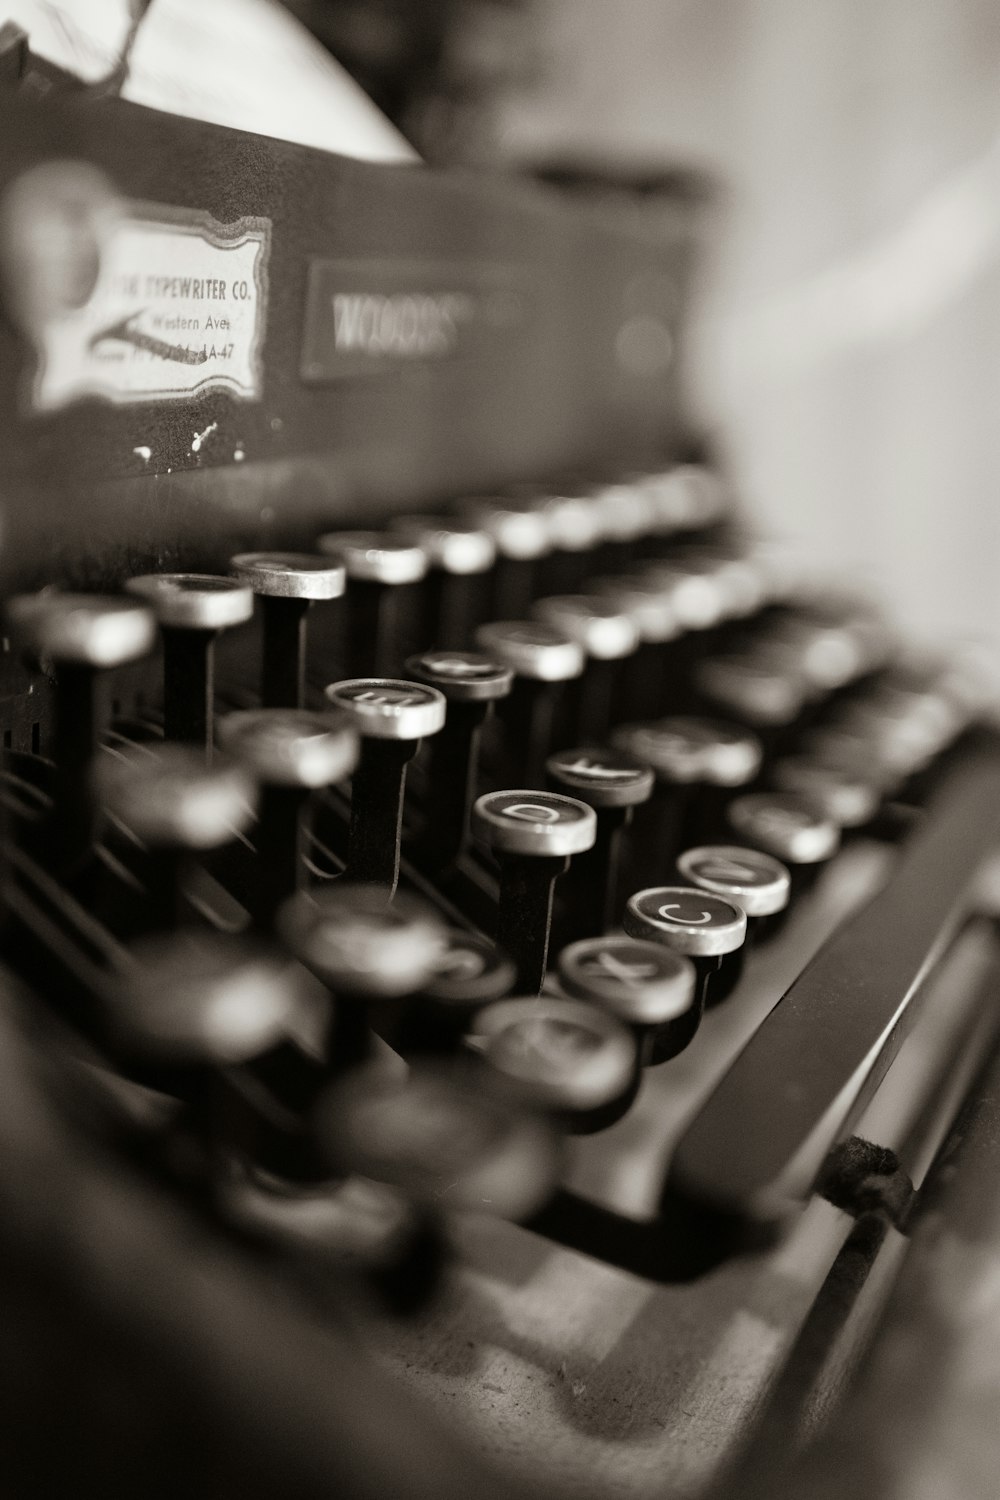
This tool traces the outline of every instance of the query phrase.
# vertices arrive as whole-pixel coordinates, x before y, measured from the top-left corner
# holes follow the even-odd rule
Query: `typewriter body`
[[[926,1310],[927,1201],[963,1253],[995,1244],[993,1057],[998,1013],[989,867],[1000,835],[1000,762],[989,672],[971,658],[908,652],[875,606],[811,578],[756,534],[685,422],[679,351],[699,214],[697,199],[583,202],[541,187],[358,163],[84,96],[28,98],[10,85],[0,155],[2,498],[4,813],[3,1257],[18,1305],[3,1367],[10,1461],[28,1491],[153,1494],[650,1495],[829,1493],[902,1494],[927,1453],[888,1400],[876,1436],[863,1418],[899,1381],[900,1318],[953,1351],[964,1319]],[[915,1411],[936,1412],[953,1386],[913,1373]],[[866,1398],[855,1369],[888,1302]]]

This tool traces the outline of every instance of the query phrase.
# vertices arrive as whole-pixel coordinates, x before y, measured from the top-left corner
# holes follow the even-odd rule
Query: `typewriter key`
[[[237,554],[229,560],[235,576],[250,586],[261,601],[262,619],[261,703],[265,707],[300,708],[304,706],[308,614],[314,602],[332,600],[343,596],[345,585],[345,568],[326,557],[317,554],[252,552]]]
[[[821,868],[839,849],[841,838],[839,828],[803,796],[789,793],[754,793],[737,798],[730,804],[727,815],[730,826],[742,840],[773,855],[788,867],[791,877],[793,898],[809,888]]]
[[[331,1064],[338,1072],[367,1057],[372,1045],[371,1025],[389,1026],[399,1010],[398,1001],[419,992],[435,972],[447,948],[447,930],[433,909],[414,897],[399,895],[388,905],[380,891],[350,883],[340,879],[312,894],[302,893],[286,903],[277,917],[280,934],[298,960],[328,987],[334,998],[333,1034],[329,1050]]]
[[[702,464],[687,463],[677,465],[663,473],[652,477],[658,494],[657,509],[670,515],[675,528],[691,533],[696,533],[712,526],[725,516],[730,503],[725,486],[720,477]]]
[[[137,748],[119,756],[104,755],[94,770],[95,791],[107,814],[143,847],[142,872],[148,899],[139,919],[144,928],[177,927],[191,916],[190,895],[198,856],[219,849],[246,833],[254,818],[256,788],[245,769],[220,757],[208,766],[201,751],[190,746],[164,743]]]
[[[270,948],[251,944],[245,938],[212,932],[190,930],[183,933],[153,936],[139,941],[128,952],[128,963],[109,986],[106,998],[109,1021],[124,1045],[137,1056],[165,1063],[218,1069],[255,1058],[303,1026],[303,1016],[327,1004],[321,989],[293,960]]]
[[[476,787],[480,731],[491,704],[509,695],[513,682],[512,669],[480,653],[435,649],[409,657],[404,667],[408,676],[440,691],[448,702],[445,725],[431,744],[424,832],[419,843],[422,859],[439,869],[454,863],[467,844],[469,814]]]
[[[711,571],[687,570],[680,559],[674,563],[656,562],[640,569],[641,578],[664,593],[682,630],[691,633],[710,630],[722,621],[725,611],[725,601],[718,577]]]
[[[747,925],[744,909],[712,893],[689,886],[661,886],[634,893],[626,904],[623,926],[629,936],[659,942],[691,959],[699,976],[694,1003],[689,1011],[669,1026],[670,1051],[666,1051],[667,1033],[661,1033],[661,1048],[664,1056],[674,1055],[691,1041],[699,1024],[703,1008],[720,1002],[730,994],[741,973]]]
[[[537,496],[532,505],[545,522],[552,551],[541,565],[541,593],[548,595],[577,592],[582,588],[593,560],[591,555],[601,539],[601,522],[598,506],[591,495],[583,493],[554,493]]]
[[[214,641],[219,632],[245,623],[252,618],[254,595],[249,585],[232,578],[192,573],[166,573],[136,576],[126,582],[127,590],[148,602],[160,624],[163,641],[164,738],[201,745],[211,756],[214,701]]]
[[[549,555],[551,545],[547,523],[532,501],[509,498],[473,498],[462,504],[461,511],[472,523],[486,531],[493,538],[497,552],[488,611],[495,618],[515,616],[526,610],[534,593],[539,560]]]
[[[351,719],[335,712],[313,713],[295,709],[268,708],[226,715],[218,727],[220,747],[251,772],[261,787],[254,841],[257,853],[254,886],[248,905],[258,926],[270,928],[279,905],[300,887],[304,874],[302,850],[306,806],[311,792],[334,784],[351,775],[359,755],[358,733]]]
[[[47,853],[64,874],[74,871],[86,860],[96,841],[97,821],[90,780],[94,758],[100,743],[106,715],[105,688],[109,671],[147,655],[154,646],[156,630],[152,612],[138,602],[124,598],[41,592],[12,598],[6,605],[5,616],[12,638],[32,655],[52,664],[56,680],[53,804],[44,839]]]
[[[632,879],[642,881],[659,877],[671,867],[681,849],[714,836],[724,824],[723,810],[735,789],[753,782],[761,765],[762,751],[759,739],[750,731],[712,719],[689,716],[673,716],[648,724],[622,726],[612,734],[613,743],[653,767],[657,781],[649,806],[637,822],[631,870]]]
[[[871,822],[877,814],[881,801],[880,787],[876,782],[806,756],[790,756],[774,762],[770,768],[770,778],[778,790],[805,796],[827,818],[843,830],[862,828]]]
[[[621,835],[634,814],[632,809],[650,799],[655,778],[651,768],[622,751],[585,746],[551,755],[546,762],[547,779],[552,790],[579,798],[594,809],[597,823],[594,847],[576,857],[561,891],[567,911],[559,933],[561,942],[603,933],[617,921]]]
[[[446,698],[432,687],[396,679],[364,678],[333,683],[325,689],[328,700],[350,716],[362,738],[360,759],[353,779],[347,865],[349,878],[382,886],[391,895],[398,881],[406,768],[424,737],[438,733],[445,723]]]
[[[795,723],[803,709],[808,695],[806,685],[793,669],[757,657],[751,649],[742,654],[713,655],[697,665],[694,671],[694,684],[711,709],[727,712],[738,722],[750,726],[770,751]]]
[[[670,655],[667,644],[677,640],[682,631],[668,591],[636,572],[595,579],[589,586],[595,593],[608,598],[632,619],[639,633],[640,641],[638,648],[623,664],[614,687],[612,702],[612,718],[614,722],[654,716],[669,707]]]
[[[766,580],[763,572],[746,541],[741,540],[724,542],[715,541],[697,552],[685,554],[685,565],[689,566],[694,559],[702,560],[717,579],[723,594],[725,619],[735,621],[756,615],[766,601]]]
[[[238,1229],[285,1252],[297,1250],[335,1276],[353,1275],[364,1279],[394,1313],[411,1313],[424,1304],[440,1280],[445,1248],[435,1215],[392,1186],[357,1175],[304,1184],[289,1181],[234,1158],[219,1185],[218,1202],[222,1214]]]
[[[658,530],[658,519],[655,506],[647,489],[630,481],[617,481],[596,486],[589,493],[596,512],[601,537],[600,564],[602,570],[616,569],[628,566],[634,559],[637,542]]]
[[[762,656],[794,672],[807,684],[812,694],[821,697],[844,688],[868,670],[870,658],[863,641],[847,622],[830,620],[823,622],[795,612],[784,612],[768,626],[755,648]]]
[[[501,999],[478,1013],[465,1044],[510,1086],[514,1098],[554,1116],[566,1128],[577,1134],[605,1128],[623,1115],[636,1096],[641,1077],[636,1037],[612,1013],[581,1001],[559,997]]]
[[[789,900],[791,880],[787,868],[776,859],[758,850],[741,846],[713,845],[688,848],[678,858],[677,867],[682,878],[691,885],[722,896],[743,909],[747,918],[747,949],[762,927],[761,919],[771,917],[784,910]]]
[[[567,704],[565,713],[567,737],[577,740],[599,739],[606,733],[610,719],[612,692],[620,664],[637,650],[640,638],[638,628],[630,614],[611,598],[602,596],[570,595],[537,600],[531,609],[535,616],[579,643],[587,659],[586,668]]]
[[[140,1075],[186,1101],[167,1158],[215,1181],[233,1151],[293,1172],[310,1153],[301,1120],[263,1085],[257,1069],[264,1060],[294,1051],[293,1037],[321,1030],[329,1003],[323,988],[293,960],[272,948],[220,933],[190,931],[145,939],[131,947],[126,965],[106,994],[108,1022],[118,1043],[140,1068]]]
[[[480,796],[472,808],[472,833],[490,847],[501,869],[497,933],[498,945],[512,956],[517,967],[518,987],[526,993],[539,993],[545,976],[555,879],[567,869],[570,856],[591,849],[597,836],[595,811],[578,799],[530,790],[506,790]]]
[[[528,785],[541,785],[545,760],[552,747],[556,715],[567,682],[582,675],[585,655],[579,643],[561,631],[536,621],[503,621],[482,625],[476,633],[476,643],[483,652],[510,668],[516,676],[510,696],[498,711],[504,730],[504,768],[509,780]]]
[[[672,1055],[671,1024],[686,1013],[694,1003],[698,977],[692,960],[658,943],[617,935],[608,935],[575,942],[562,950],[557,963],[562,987],[570,996],[600,1005],[633,1031],[639,1045],[642,1066],[654,1065]],[[661,1052],[661,1034],[665,1045]]]
[[[406,1056],[421,1053],[447,1054],[456,1050],[477,1011],[487,1004],[511,993],[516,983],[516,970],[512,960],[479,934],[455,930],[449,933],[447,946],[439,956],[434,970],[418,994],[407,1005],[400,1024],[391,1037],[393,1045]]]
[[[398,518],[391,523],[393,532],[419,546],[427,556],[430,568],[423,590],[423,605],[419,632],[421,641],[433,642],[438,648],[462,648],[471,637],[473,630],[482,618],[483,595],[489,591],[483,577],[496,565],[496,542],[484,528],[446,516],[410,515]]]
[[[421,547],[403,537],[385,531],[327,532],[316,540],[319,551],[342,560],[347,576],[347,670],[356,675],[383,675],[396,669],[398,660],[397,645],[400,599],[404,587],[423,581],[428,569],[428,556]]]
[[[462,1067],[421,1064],[402,1077],[373,1065],[344,1076],[323,1099],[317,1114],[317,1132],[334,1168],[394,1184],[418,1201],[436,1207],[471,1211],[513,1220],[525,1219],[547,1202],[557,1184],[562,1161],[560,1134],[548,1120],[521,1108],[485,1083],[483,1077]]]

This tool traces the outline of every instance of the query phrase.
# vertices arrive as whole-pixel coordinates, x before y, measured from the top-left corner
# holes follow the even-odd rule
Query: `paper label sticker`
[[[91,297],[77,309],[55,308],[34,332],[38,358],[31,403],[36,411],[55,411],[85,396],[100,396],[116,404],[186,399],[209,390],[220,390],[242,400],[260,400],[271,220],[249,217],[224,226],[205,214],[137,203],[117,224],[102,248],[100,272]]]

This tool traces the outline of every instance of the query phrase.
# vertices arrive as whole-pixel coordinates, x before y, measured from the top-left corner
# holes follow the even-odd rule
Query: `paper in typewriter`
[[[413,161],[416,154],[333,58],[278,4],[263,0],[154,0],[139,29],[122,95],[129,101],[169,112],[366,160]],[[8,0],[0,9],[0,20],[12,20],[27,30],[33,51],[90,83],[106,75],[116,65],[131,22],[130,0]]]

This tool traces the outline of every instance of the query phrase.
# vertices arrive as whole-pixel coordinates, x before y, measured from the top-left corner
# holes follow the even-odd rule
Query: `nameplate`
[[[300,373],[304,383],[321,384],[342,378],[378,374],[408,366],[434,364],[458,357],[500,351],[526,325],[528,314],[524,288],[508,268],[412,262],[348,262],[315,257],[309,265]]]

